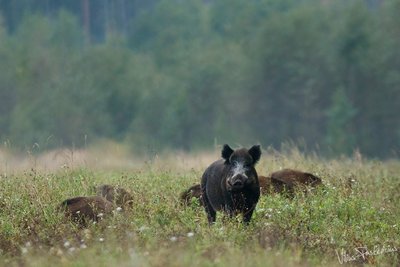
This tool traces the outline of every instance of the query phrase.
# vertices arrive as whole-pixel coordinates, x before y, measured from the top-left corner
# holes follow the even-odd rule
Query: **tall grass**
[[[101,164],[72,166],[43,171],[38,165],[26,169],[10,170],[6,176],[3,171],[0,180],[0,265],[11,266],[189,266],[339,266],[343,260],[349,264],[368,263],[383,266],[398,266],[400,262],[400,161],[390,161],[385,162],[365,160],[359,157],[323,161],[316,156],[305,156],[294,148],[284,152],[266,150],[257,168],[260,175],[284,168],[293,168],[315,173],[323,179],[324,186],[308,194],[298,193],[292,200],[280,195],[262,195],[250,226],[244,226],[239,218],[229,219],[218,213],[216,225],[209,227],[202,207],[194,200],[190,206],[185,208],[180,205],[178,197],[181,191],[198,182],[205,167],[218,157],[218,153],[195,155],[174,154],[155,157],[135,167],[102,168]],[[120,185],[129,190],[134,198],[134,210],[123,213],[116,212],[112,217],[83,229],[70,222],[56,209],[60,202],[69,197],[95,194],[94,187],[104,183]],[[363,255],[355,250],[360,247],[365,247]]]

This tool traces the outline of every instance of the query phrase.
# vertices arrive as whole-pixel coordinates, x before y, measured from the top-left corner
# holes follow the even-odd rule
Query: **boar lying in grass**
[[[100,220],[111,213],[115,207],[114,204],[103,197],[99,196],[90,196],[88,197],[76,197],[68,199],[62,202],[59,208],[65,212],[66,217],[70,218],[75,222],[83,226],[87,226],[90,221],[96,222]]]
[[[269,176],[263,176],[259,175],[258,177],[260,188],[261,193],[263,194],[282,193],[286,192],[290,195],[293,195],[294,191],[298,188],[302,188],[306,186],[315,187],[322,184],[321,178],[309,173],[296,170],[288,169],[283,170],[271,173]],[[192,198],[198,199],[201,205],[203,205],[201,198],[201,188],[200,184],[195,184],[188,189],[184,191],[180,195],[180,200],[182,204],[187,205],[192,201]]]
[[[243,223],[247,223],[251,220],[252,215],[260,196],[260,190],[257,172],[254,167],[259,160],[261,155],[261,151],[260,146],[256,145],[248,149],[243,148],[235,150],[224,144],[222,151],[222,159],[214,162],[206,169],[202,177],[201,184],[202,199],[209,223],[214,223],[216,219],[216,211],[222,211],[226,213],[231,217],[237,214],[243,214]]]
[[[131,208],[133,203],[133,199],[129,192],[123,188],[110,185],[101,185],[96,188],[97,196],[83,197],[85,196],[71,198],[66,200],[61,203],[60,208],[65,213],[66,217],[83,226],[87,226],[89,221],[94,221],[96,222],[110,214],[115,208],[127,209]]]
[[[96,188],[96,190],[97,196],[101,196],[105,198],[109,201],[113,203],[118,207],[120,207],[123,209],[127,209],[131,208],[133,204],[133,200],[132,196],[128,191],[123,188],[116,186],[109,185],[105,184],[106,185],[101,185]]]
[[[300,171],[291,169],[284,169],[272,173],[267,177],[263,178],[263,183],[260,182],[260,186],[264,188],[262,192],[269,193],[282,193],[286,192],[291,196],[294,194],[295,190],[303,190],[309,187],[315,187],[322,184],[322,182],[320,178],[310,173]]]

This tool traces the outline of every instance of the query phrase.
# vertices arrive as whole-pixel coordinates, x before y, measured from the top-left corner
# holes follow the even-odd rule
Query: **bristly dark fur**
[[[259,180],[261,189],[263,194],[268,193],[268,194],[275,193],[283,193],[290,197],[294,195],[295,190],[304,190],[304,192],[307,192],[306,188],[318,186],[322,184],[322,180],[318,177],[310,173],[305,172],[291,169],[284,169],[271,173],[268,177],[259,176]]]
[[[256,164],[259,160],[261,156],[261,150],[259,145],[254,145],[256,146],[251,147],[248,152],[252,157],[254,161],[253,160],[253,164]]]
[[[260,195],[258,176],[254,166],[260,158],[261,154],[260,146],[254,146],[248,150],[244,148],[235,150],[231,149],[228,145],[224,145],[221,153],[222,159],[211,164],[205,171],[202,177],[201,184],[202,198],[206,213],[210,224],[216,221],[216,211],[222,211],[228,214],[229,216],[233,216],[239,213],[243,215],[243,221],[247,224],[250,220]]]
[[[83,197],[75,197],[77,198],[73,198],[65,200],[59,205],[63,207],[65,206],[69,206],[75,204],[73,203],[77,203],[81,201]]]
[[[274,185],[275,191],[281,192],[285,191],[292,195],[296,189],[306,189],[306,187],[315,187],[322,184],[322,180],[318,177],[310,173],[305,172],[291,169],[284,169],[270,174],[272,184]]]
[[[222,152],[221,150],[221,155],[223,159],[225,159],[226,162],[229,162],[229,159],[231,155],[231,154],[235,151],[228,146],[230,145],[225,144],[223,147]]]

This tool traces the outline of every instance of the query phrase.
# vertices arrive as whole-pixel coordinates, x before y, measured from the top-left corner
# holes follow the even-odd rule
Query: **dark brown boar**
[[[183,205],[187,205],[191,203],[192,198],[194,198],[198,200],[200,205],[204,205],[202,204],[201,195],[201,185],[199,184],[195,184],[188,189],[184,191],[180,194],[180,200]]]
[[[118,186],[114,186],[105,184],[106,185],[101,185],[96,188],[96,192],[98,196],[101,196],[105,198],[109,201],[113,203],[117,206],[122,208],[123,209],[127,209],[132,208],[133,204],[133,198],[131,194],[128,191],[123,188]]]
[[[83,226],[87,226],[90,220],[96,222],[113,212],[114,204],[106,199],[102,197],[98,196],[91,196],[89,197],[76,197],[68,199],[62,202],[59,207],[61,210],[65,212],[66,217],[70,218],[74,221]]]
[[[214,223],[216,219],[216,211],[223,211],[232,217],[238,214],[243,214],[243,222],[247,224],[251,218],[260,196],[260,190],[257,172],[254,167],[259,160],[261,155],[261,151],[260,146],[256,145],[249,149],[243,148],[235,150],[224,144],[222,151],[222,159],[214,162],[206,169],[202,177],[201,183],[202,198],[209,224]]]
[[[322,184],[322,180],[318,177],[310,173],[305,172],[297,170],[289,169],[284,169],[279,171],[274,172],[269,175],[271,184],[270,188],[275,192],[279,193],[286,192],[290,194],[288,195],[293,195],[295,190],[298,189],[302,190],[308,187],[315,187]]]
[[[261,194],[264,194],[271,193],[271,177],[268,177],[260,175],[258,177],[259,181],[260,189]]]

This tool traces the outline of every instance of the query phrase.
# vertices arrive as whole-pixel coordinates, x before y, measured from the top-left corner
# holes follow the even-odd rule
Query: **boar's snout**
[[[236,191],[240,190],[245,186],[246,182],[248,179],[245,175],[239,174],[237,175],[236,175],[227,179],[227,187],[228,191]]]

